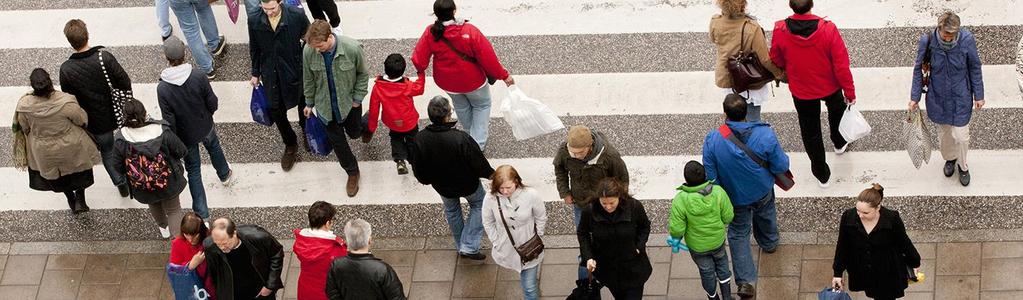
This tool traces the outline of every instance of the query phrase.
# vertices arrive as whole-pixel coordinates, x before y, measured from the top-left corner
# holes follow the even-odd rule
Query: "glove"
[[[679,238],[675,238],[669,237],[666,241],[668,245],[672,248],[672,252],[674,253],[678,253],[681,251],[679,250],[685,251],[689,251],[689,248],[684,244],[683,244],[681,239]]]

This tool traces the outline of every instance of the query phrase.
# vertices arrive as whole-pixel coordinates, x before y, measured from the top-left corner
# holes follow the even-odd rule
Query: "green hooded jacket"
[[[676,238],[684,237],[684,241],[691,251],[698,252],[706,252],[717,249],[725,242],[727,224],[731,222],[734,216],[733,207],[729,198],[724,189],[709,182],[700,185],[693,187],[682,185],[676,189],[680,191],[672,201],[669,222],[669,233],[671,237]]]

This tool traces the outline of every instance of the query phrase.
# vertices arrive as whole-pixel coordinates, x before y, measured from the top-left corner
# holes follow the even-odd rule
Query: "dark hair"
[[[387,56],[385,60],[384,65],[385,74],[390,78],[400,78],[404,74],[406,67],[406,63],[405,59],[402,55],[397,53],[394,53]]]
[[[317,201],[312,204],[308,212],[309,226],[314,229],[322,227],[334,218],[337,211],[335,207],[329,203],[324,201]]]
[[[736,94],[728,94],[725,98],[723,102],[723,109],[726,116],[729,121],[738,122],[744,121],[746,119],[747,111],[747,107],[746,100],[742,97]]]
[[[629,196],[628,188],[626,184],[613,177],[606,177],[608,178],[601,179],[596,186],[595,195],[594,194],[595,200],[599,200],[599,198],[610,197],[616,197],[621,199]]]
[[[433,6],[434,15],[436,16],[436,20],[430,29],[430,31],[436,42],[439,41],[443,36],[445,29],[443,22],[455,19],[454,18],[456,7],[454,0],[436,0]]]
[[[330,35],[332,34],[332,30],[330,25],[327,21],[323,20],[316,20],[311,24],[310,24],[304,36],[304,39],[307,44],[311,44],[323,42],[328,40]]]
[[[36,96],[43,97],[49,97],[54,91],[53,83],[48,72],[42,68],[36,68],[31,72],[30,79],[30,83],[33,90],[32,94]]]
[[[499,194],[500,188],[506,181],[510,181],[514,182],[517,188],[525,187],[520,176],[516,169],[510,165],[502,165],[495,169],[494,173],[490,176],[491,184],[491,192],[496,195]]]
[[[79,19],[72,19],[67,22],[63,31],[65,36],[73,49],[78,50],[84,47],[88,44],[89,34],[85,23]]]
[[[877,208],[881,203],[883,198],[883,194],[884,188],[880,185],[876,183],[873,183],[871,188],[866,189],[861,192],[857,198],[858,201],[867,203],[873,208]]]
[[[214,229],[220,229],[224,230],[226,234],[230,237],[234,237],[236,233],[236,225],[232,219],[226,217],[222,217],[214,221],[213,225]]]
[[[804,14],[808,12],[812,9],[813,5],[813,0],[790,0],[789,5],[795,14]]]
[[[704,166],[701,163],[694,160],[690,160],[685,166],[684,169],[684,176],[686,183],[686,185],[692,187],[705,183],[707,180]]]
[[[124,117],[124,126],[131,128],[140,128],[148,125],[146,108],[140,101],[134,98],[130,98],[123,104],[122,113]]]
[[[432,98],[429,103],[427,109],[429,118],[433,124],[442,124],[446,122],[451,113],[451,108],[447,98],[439,95]]]
[[[179,59],[168,59],[168,62],[171,67],[182,65],[185,62],[185,58],[183,57]]]
[[[201,244],[209,234],[209,230],[206,226],[202,218],[194,212],[187,212],[183,217],[180,226],[180,235],[188,234],[191,235],[197,235],[197,239]]]

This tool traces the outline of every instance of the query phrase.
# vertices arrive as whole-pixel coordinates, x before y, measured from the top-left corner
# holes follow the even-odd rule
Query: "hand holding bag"
[[[566,300],[600,300],[601,296],[600,289],[604,286],[596,280],[594,280],[592,272],[588,272],[587,278],[576,280],[576,286]]]
[[[757,89],[775,79],[774,75],[764,67],[759,57],[756,52],[752,50],[752,44],[749,51],[744,49],[745,29],[748,20],[743,23],[740,37],[740,45],[739,52],[729,57],[726,64],[726,68],[730,75],[732,82],[732,89],[737,94],[752,89]]]
[[[840,121],[839,131],[842,136],[848,143],[852,143],[853,141],[858,140],[870,134],[872,128],[859,111],[853,107],[855,105],[849,104]]]
[[[852,300],[851,296],[847,293],[841,290],[836,290],[830,287],[821,290],[818,294],[818,300]]]
[[[250,109],[253,121],[259,124],[267,126],[274,125],[270,111],[269,103],[261,84],[253,88],[250,103]]]
[[[495,197],[497,200],[497,204],[502,223],[511,244],[519,255],[522,264],[525,265],[526,263],[536,259],[543,253],[544,245],[542,240],[539,235],[535,222],[533,223],[534,227],[534,236],[521,245],[515,247],[515,242],[504,216],[502,206],[500,202],[500,197]]]
[[[926,128],[921,109],[917,109],[912,111],[907,112],[906,120],[903,125],[903,137],[907,151],[915,168],[919,169],[924,163],[928,163],[931,156],[932,147],[929,132]]]
[[[306,120],[306,126],[305,128],[307,141],[311,152],[316,155],[323,156],[329,155],[333,149],[326,132],[326,127],[320,119],[316,114]]]

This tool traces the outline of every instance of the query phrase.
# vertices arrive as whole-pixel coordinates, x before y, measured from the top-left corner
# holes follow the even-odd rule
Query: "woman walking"
[[[606,178],[597,184],[596,194],[599,201],[592,201],[589,209],[583,211],[580,225],[577,231],[581,255],[588,271],[592,272],[595,277],[608,288],[615,299],[642,299],[644,286],[653,270],[646,252],[646,245],[650,231],[650,222],[641,202],[629,195],[626,186],[615,178]]]
[[[504,165],[497,168],[491,178],[491,189],[483,202],[483,224],[486,232],[493,245],[491,254],[495,262],[503,267],[520,273],[520,282],[525,300],[534,300],[539,298],[538,285],[538,271],[543,258],[542,251],[535,259],[524,261],[516,250],[516,246],[521,246],[535,237],[539,238],[543,236],[547,220],[546,210],[543,200],[534,189],[524,186],[516,169],[509,165]]]
[[[761,106],[770,96],[770,89],[769,84],[753,87],[746,91],[734,91],[732,78],[726,67],[729,57],[737,54],[741,51],[745,53],[755,53],[763,66],[777,78],[782,78],[783,72],[772,63],[769,53],[769,47],[764,31],[755,18],[746,13],[747,0],[716,0],[717,4],[721,8],[721,13],[711,18],[709,35],[717,50],[717,56],[715,66],[715,84],[726,94],[737,93],[747,101],[747,122],[761,122]]]
[[[187,266],[190,270],[194,270],[199,277],[204,283],[207,292],[211,294],[213,300],[212,277],[208,276],[206,270],[205,255],[203,251],[203,242],[209,234],[209,230],[200,216],[193,212],[189,212],[183,216],[180,225],[180,232],[172,242],[169,260],[169,263]]]
[[[16,117],[17,127],[25,137],[25,160],[27,164],[30,188],[41,191],[50,191],[65,194],[70,209],[76,214],[90,210],[85,201],[85,189],[94,183],[92,167],[102,161],[96,144],[84,128],[87,122],[87,114],[79,105],[74,96],[55,90],[49,74],[43,68],[36,68],[31,73],[30,80],[33,91],[20,99],[16,107]]]

